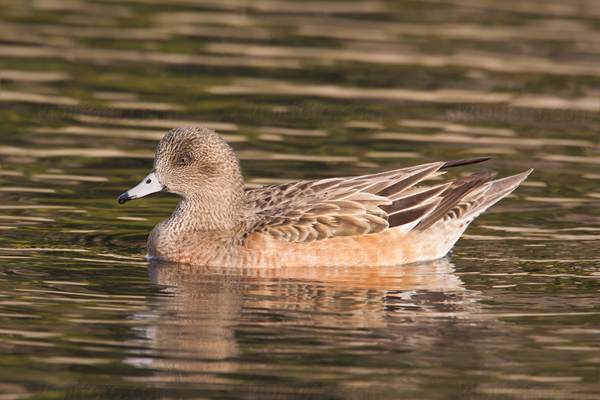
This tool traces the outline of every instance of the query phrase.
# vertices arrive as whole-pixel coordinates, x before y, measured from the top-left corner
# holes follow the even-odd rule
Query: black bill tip
[[[133,198],[129,196],[127,192],[119,196],[118,201],[119,204],[123,204],[130,200],[134,199]]]

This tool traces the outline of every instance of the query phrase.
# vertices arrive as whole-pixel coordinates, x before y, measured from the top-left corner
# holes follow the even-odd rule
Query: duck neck
[[[174,229],[181,232],[196,232],[200,233],[204,232],[209,233],[213,236],[220,234],[227,234],[239,230],[241,219],[241,215],[243,204],[243,192],[239,194],[233,193],[221,193],[217,196],[208,196],[201,193],[191,197],[182,197],[168,223]]]

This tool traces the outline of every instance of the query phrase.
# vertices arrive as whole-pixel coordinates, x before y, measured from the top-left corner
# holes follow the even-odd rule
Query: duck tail
[[[419,256],[415,261],[431,260],[443,257],[450,252],[452,248],[472,221],[494,204],[511,193],[533,171],[531,169],[522,173],[497,180],[491,180],[494,175],[481,173],[455,179],[445,193],[447,198],[452,198],[452,202],[442,200],[436,208],[414,228],[413,232],[420,237],[415,243],[426,243],[417,248]],[[460,199],[456,199],[457,192],[461,194]]]
[[[517,188],[527,177],[534,169],[531,169],[522,173],[489,182],[483,185],[480,190],[476,190],[470,193],[462,199],[458,206],[466,207],[461,219],[469,223],[495,203],[507,196]]]

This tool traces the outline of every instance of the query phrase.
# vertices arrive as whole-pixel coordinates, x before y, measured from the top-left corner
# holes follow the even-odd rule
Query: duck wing
[[[381,232],[391,228],[398,228],[408,232],[420,223],[428,226],[452,211],[467,193],[493,178],[496,173],[489,172],[476,174],[442,183],[429,186],[414,186],[420,182],[443,174],[440,169],[481,162],[484,158],[446,162],[438,162],[370,175],[296,182],[269,186],[246,191],[246,207],[252,215],[248,218],[247,233],[260,233],[292,242],[311,242],[339,236],[359,236]]]

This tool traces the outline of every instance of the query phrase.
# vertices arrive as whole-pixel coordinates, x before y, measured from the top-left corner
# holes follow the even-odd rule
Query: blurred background
[[[600,187],[600,3],[596,1],[398,0],[365,1],[191,0],[0,0],[0,371],[0,399],[49,398],[438,399],[596,399],[599,394]],[[204,126],[220,132],[240,157],[248,187],[299,180],[373,173],[428,162],[478,156],[494,156],[494,160],[449,172],[449,177],[492,168],[502,176],[536,168],[520,188],[473,223],[453,251],[453,258],[428,264],[380,269],[225,270],[145,263],[145,242],[152,227],[169,216],[179,199],[165,193],[119,206],[115,199],[149,173],[157,143],[170,128],[183,125]]]

